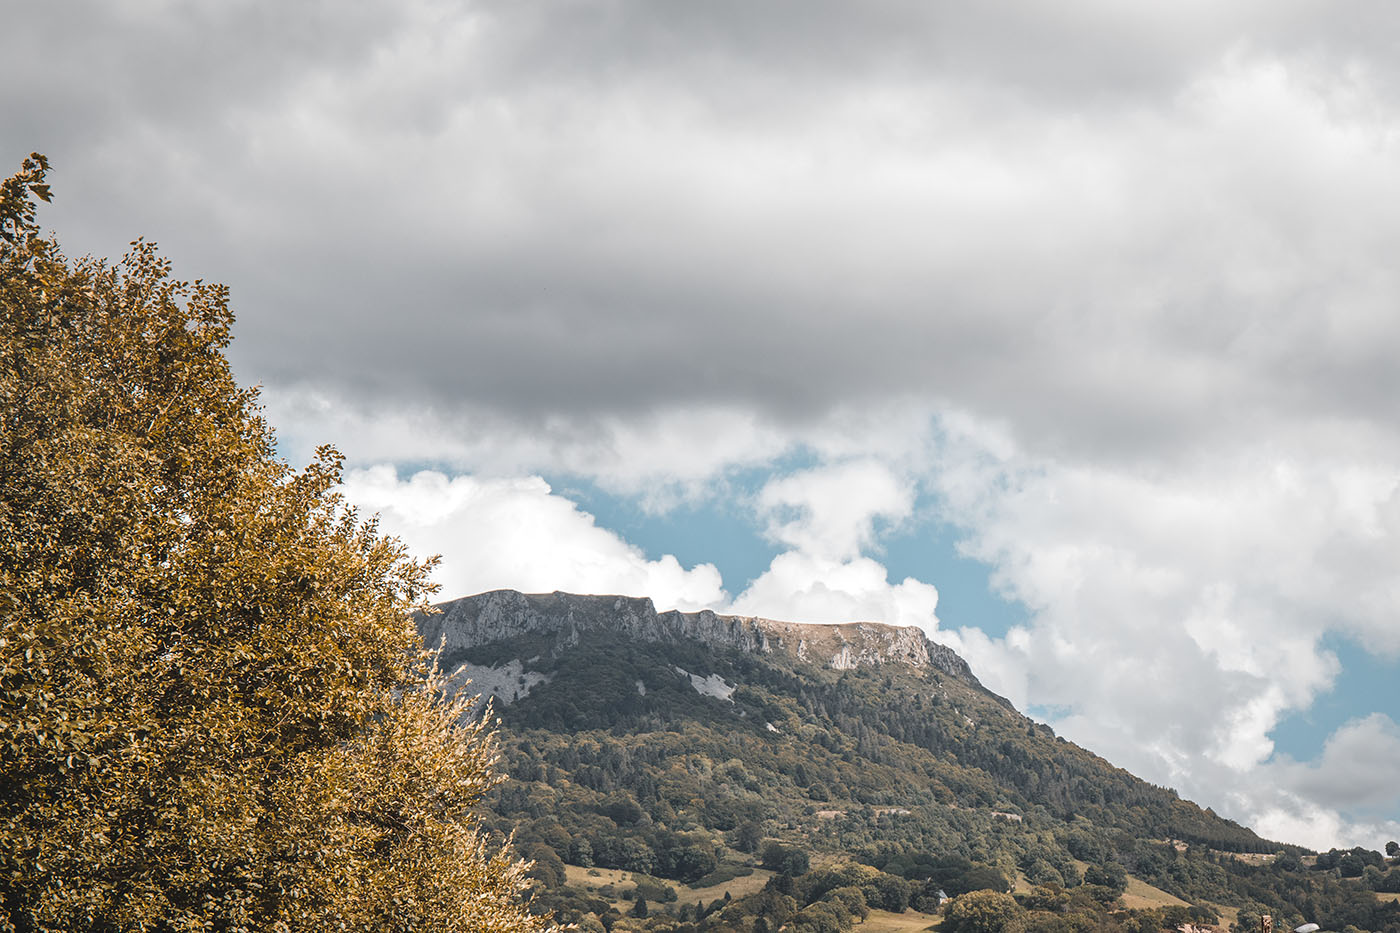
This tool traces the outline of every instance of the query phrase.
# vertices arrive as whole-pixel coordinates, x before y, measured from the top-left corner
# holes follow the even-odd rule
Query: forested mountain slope
[[[685,883],[761,865],[791,872],[809,862],[857,862],[905,884],[902,902],[932,909],[938,893],[1026,885],[1078,890],[1087,876],[1105,911],[1130,873],[1198,907],[1193,919],[1208,920],[1237,908],[1303,922],[1327,910],[1361,929],[1400,928],[1396,910],[1324,872],[1302,870],[1301,854],[1132,776],[1025,717],[981,685],[961,658],[916,630],[871,623],[819,626],[701,613],[657,612],[647,599],[498,591],[455,601],[418,620],[420,631],[449,674],[496,698],[508,780],[491,799],[500,829],[519,826],[517,840],[554,892],[541,902],[563,907],[572,919],[608,917],[605,904],[570,898],[562,864],[620,869]],[[752,926],[752,918],[686,917],[653,911],[645,925]],[[1267,853],[1266,864],[1250,864],[1225,853]]]

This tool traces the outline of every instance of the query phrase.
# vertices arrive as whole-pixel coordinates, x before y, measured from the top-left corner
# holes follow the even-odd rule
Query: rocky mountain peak
[[[511,590],[496,590],[439,604],[437,613],[418,616],[417,625],[426,645],[448,652],[524,635],[557,635],[561,643],[575,642],[583,632],[616,632],[636,640],[661,643],[697,641],[712,647],[767,654],[784,653],[797,661],[840,670],[891,663],[931,667],[976,684],[968,664],[950,648],[930,641],[919,628],[874,622],[852,622],[833,625],[784,622],[756,617],[721,615],[707,609],[697,612],[657,611],[650,598],[609,595],[526,594]]]

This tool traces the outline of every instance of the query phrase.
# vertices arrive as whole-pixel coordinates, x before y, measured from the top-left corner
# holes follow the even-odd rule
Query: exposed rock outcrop
[[[948,647],[930,641],[919,628],[871,622],[854,622],[835,625],[792,623],[753,617],[719,615],[709,610],[689,613],[672,610],[658,613],[650,598],[566,594],[528,594],[500,589],[439,604],[439,613],[418,616],[417,623],[425,644],[450,654],[457,650],[524,635],[555,635],[560,643],[575,643],[583,632],[612,631],[640,641],[667,643],[696,640],[709,646],[753,653],[786,653],[794,659],[841,670],[893,662],[932,667],[976,684],[968,664]]]

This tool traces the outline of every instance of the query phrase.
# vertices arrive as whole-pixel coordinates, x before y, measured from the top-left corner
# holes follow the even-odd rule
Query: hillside
[[[565,865],[641,873],[644,885],[701,883],[767,867],[781,879],[810,864],[864,866],[867,888],[882,878],[895,894],[866,890],[871,907],[937,909],[938,895],[986,888],[1078,892],[1081,908],[1108,922],[1130,880],[1162,894],[1148,926],[1270,913],[1283,922],[1334,917],[1363,929],[1400,929],[1400,911],[1328,873],[1303,870],[1299,853],[1132,776],[1029,719],[982,686],[962,658],[913,629],[870,623],[822,626],[702,613],[658,612],[648,599],[497,591],[442,604],[441,612],[419,618],[419,630],[451,677],[491,696],[503,724],[503,754],[509,779],[490,799],[499,830],[518,827],[517,838],[548,890],[539,901],[571,920],[617,920],[608,902],[567,881]],[[619,922],[652,928],[681,923],[707,929],[751,928],[757,915],[786,921],[774,898],[820,899],[830,892],[789,882],[791,890],[741,898],[756,914],[733,907],[700,918],[683,897],[661,913]],[[1230,858],[1225,852],[1282,854],[1261,865]]]

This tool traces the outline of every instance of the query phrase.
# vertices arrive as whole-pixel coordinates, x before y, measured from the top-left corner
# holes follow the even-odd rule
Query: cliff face
[[[580,633],[599,631],[614,632],[635,640],[662,643],[696,641],[712,647],[767,654],[785,653],[795,660],[840,670],[892,662],[932,667],[976,684],[968,664],[948,647],[929,641],[919,628],[864,622],[829,625],[789,623],[753,617],[719,615],[709,610],[691,613],[672,611],[658,613],[649,598],[564,594],[526,594],[502,589],[439,604],[440,613],[418,617],[417,624],[426,645],[448,652],[523,635],[557,635],[561,643],[576,642]]]

